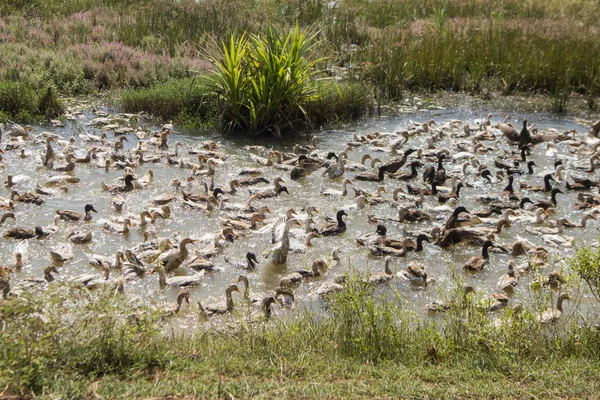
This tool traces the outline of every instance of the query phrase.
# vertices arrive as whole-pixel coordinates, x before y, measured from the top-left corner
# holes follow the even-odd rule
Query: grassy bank
[[[429,394],[436,397],[514,397],[535,396],[592,397],[600,388],[600,331],[581,322],[574,306],[557,323],[546,325],[537,322],[536,314],[546,306],[547,289],[537,288],[538,300],[526,305],[522,311],[510,309],[493,314],[488,313],[489,303],[481,294],[466,294],[457,288],[444,295],[449,311],[430,319],[424,318],[392,293],[387,295],[352,278],[344,291],[329,300],[328,312],[318,314],[306,311],[266,321],[261,317],[248,318],[247,306],[239,302],[234,314],[216,324],[199,320],[197,327],[182,333],[160,314],[111,293],[53,284],[46,294],[2,301],[0,307],[3,324],[0,334],[0,383],[7,393],[43,397],[89,398],[96,396],[106,398],[178,395],[209,397],[276,397],[280,398],[405,397]],[[196,324],[189,314],[184,322],[188,327]]]
[[[552,96],[552,110],[563,111],[568,108],[570,95],[575,92],[590,97],[590,107],[600,92],[600,40],[598,35],[600,6],[597,2],[536,0],[525,2],[512,0],[491,4],[487,1],[347,0],[334,4],[318,0],[305,1],[259,0],[243,3],[231,0],[172,1],[161,0],[148,3],[143,1],[81,0],[69,2],[8,0],[0,5],[0,50],[4,61],[0,66],[0,82],[19,82],[34,91],[45,91],[49,85],[65,97],[118,88],[161,88],[165,82],[193,77],[196,73],[205,74],[211,69],[206,52],[211,43],[219,43],[233,32],[261,33],[276,20],[281,31],[289,31],[297,22],[302,30],[320,28],[317,56],[327,58],[318,66],[329,75],[369,85],[369,90],[380,102],[400,99],[406,91],[441,90],[465,91],[486,96],[490,93],[508,94],[530,91]],[[2,102],[0,108],[13,116],[19,115]],[[167,118],[176,113],[172,109],[159,116]],[[190,110],[179,109],[177,113],[186,113]]]

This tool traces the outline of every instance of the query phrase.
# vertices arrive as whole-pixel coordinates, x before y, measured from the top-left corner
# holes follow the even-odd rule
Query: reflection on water
[[[341,188],[342,177],[331,181],[319,171],[296,181],[289,179],[289,172],[255,164],[244,146],[255,143],[253,139],[208,137],[192,132],[178,132],[169,137],[169,151],[174,151],[176,142],[195,147],[207,139],[216,141],[229,159],[216,167],[215,185],[228,189],[228,183],[245,167],[260,168],[266,178],[283,177],[289,193],[273,199],[259,200],[254,205],[268,205],[274,218],[284,214],[290,206],[299,211],[309,203],[318,209],[316,226],[320,225],[325,216],[334,216],[338,209],[347,209],[347,231],[339,236],[313,239],[313,246],[302,253],[291,254],[285,266],[267,265],[260,251],[271,247],[270,233],[255,234],[236,240],[213,259],[218,269],[207,274],[202,285],[191,288],[191,304],[224,302],[224,289],[228,283],[233,283],[242,271],[226,261],[242,262],[246,253],[252,251],[259,256],[260,265],[256,272],[248,273],[252,295],[259,296],[272,290],[283,275],[297,269],[304,269],[317,257],[327,257],[333,248],[339,248],[342,262],[323,276],[296,289],[297,298],[304,298],[324,281],[350,270],[361,272],[384,270],[382,259],[368,255],[368,250],[356,244],[354,238],[376,230],[367,220],[367,214],[397,216],[398,210],[387,204],[359,209],[354,205],[352,189],[348,197],[325,198],[318,194],[326,187]],[[75,258],[58,268],[57,280],[65,280],[83,273],[103,274],[88,264],[88,255],[97,254],[113,257],[116,251],[131,248],[144,241],[140,227],[133,227],[128,235],[105,233],[97,224],[98,219],[118,216],[111,207],[112,196],[101,189],[101,181],[110,184],[123,175],[123,170],[111,169],[107,172],[93,163],[78,165],[72,175],[80,177],[80,183],[67,185],[69,190],[48,198],[43,206],[19,203],[15,207],[16,222],[5,222],[3,228],[17,226],[30,227],[51,225],[58,209],[83,211],[84,204],[91,203],[98,212],[89,223],[60,222],[58,233],[46,240],[29,240],[27,249],[28,261],[10,283],[16,286],[22,278],[43,276],[42,270],[50,263],[49,250],[65,240],[71,229],[92,230],[94,237],[90,244],[74,245]],[[392,285],[413,305],[420,307],[438,297],[438,289],[454,285],[452,275],[458,276],[484,294],[496,291],[498,278],[506,272],[509,254],[491,253],[489,265],[477,274],[463,273],[462,266],[469,257],[480,253],[480,249],[471,245],[445,249],[425,243],[425,251],[392,260],[392,269],[401,270],[412,260],[427,264],[429,278],[437,282],[424,290],[411,290],[405,283],[393,281]],[[135,171],[140,177],[150,166],[154,173],[154,182],[147,188],[122,194],[126,201],[125,211],[137,215],[147,206],[149,200],[172,192],[179,198],[171,204],[171,219],[158,219],[153,227],[161,237],[190,237],[198,239],[220,228],[219,219],[227,213],[216,211],[209,213],[182,207],[181,194],[170,185],[175,178],[185,183],[190,174],[190,170],[168,165],[164,156],[161,163],[140,165]],[[481,117],[464,111],[428,111],[418,115],[374,120],[355,125],[350,128],[318,132],[318,152],[342,151],[353,134],[362,135],[373,131],[388,132],[405,129],[410,120],[425,121],[433,119],[440,125],[445,121],[459,118],[471,123]],[[45,143],[28,143],[24,148],[27,157],[21,158],[17,149],[4,153],[2,177],[13,174],[19,191],[31,191],[57,173],[40,166]],[[158,275],[154,274],[126,282],[125,290],[128,295],[148,303],[174,302],[177,288],[159,289]],[[538,165],[535,175],[517,179],[532,184],[542,184],[542,175],[553,171],[555,158],[565,158],[567,165],[578,161],[564,142],[555,144],[556,155],[552,155],[544,144],[535,147],[530,158]],[[57,133],[66,139],[75,138],[76,155],[82,157],[91,144],[81,140],[79,134],[100,134],[101,128],[87,124],[94,114],[74,122],[68,121],[65,127],[35,127],[35,134],[45,131]],[[515,223],[497,236],[498,242],[509,245],[519,236],[546,247],[550,254],[548,272],[559,267],[561,257],[570,254],[571,249],[547,246],[539,236],[525,232],[523,223]],[[588,129],[572,121],[556,119],[541,115],[530,115],[512,119],[519,128],[524,117],[540,129],[554,128],[560,132],[575,129],[583,136]],[[484,208],[473,200],[477,194],[500,194],[507,181],[494,180],[493,184],[475,188],[465,187],[461,193],[460,204],[470,210]],[[580,222],[583,213],[573,209],[576,193],[566,191],[558,199],[557,216]],[[403,228],[409,231],[429,231],[433,223],[388,224],[388,237],[401,237]],[[597,238],[597,223],[591,220],[586,230],[571,229],[566,232],[577,241],[591,242]],[[435,197],[426,197],[422,209],[434,216],[434,224],[442,226],[450,213],[434,210],[439,204]],[[349,152],[349,162],[358,163],[364,154],[371,153],[385,162],[391,156],[366,145]],[[493,158],[508,146],[504,138],[483,144],[495,147],[494,151],[479,157],[495,173]],[[1,239],[0,263],[11,264],[18,241]],[[412,136],[404,147],[423,148],[426,144],[426,135]],[[391,198],[394,188],[406,186],[403,182],[386,179],[384,197]],[[250,193],[242,187],[235,195],[227,195],[232,203],[244,203]],[[292,152],[293,143],[271,141],[265,145],[277,150]],[[523,275],[514,297],[524,296],[532,276]],[[447,172],[462,173],[462,161],[446,164]],[[518,196],[527,195],[533,199],[550,199],[545,193],[522,193],[516,184]],[[356,187],[374,191],[378,183],[354,181]],[[435,145],[457,152],[451,140],[447,138]],[[131,150],[137,145],[136,137],[129,133],[125,148]],[[178,156],[196,162],[184,145]],[[185,304],[181,313],[183,319],[196,313]],[[188,192],[202,192],[202,186],[197,182]],[[176,274],[193,274],[190,270],[182,268]],[[494,124],[505,117],[495,114]],[[420,176],[412,185],[422,185]],[[62,146],[53,143],[58,154]],[[114,140],[113,133],[108,131],[109,140]],[[4,189],[3,194],[7,198],[10,190]],[[65,161],[57,160],[55,165],[62,165]],[[425,160],[425,167],[433,163]],[[557,185],[564,188],[564,180]],[[597,180],[595,173],[588,176]]]

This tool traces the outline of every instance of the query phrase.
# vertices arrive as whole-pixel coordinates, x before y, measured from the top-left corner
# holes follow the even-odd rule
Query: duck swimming
[[[68,210],[57,210],[56,213],[62,220],[74,222],[81,221],[90,221],[92,218],[91,212],[97,212],[92,204],[86,204],[84,208],[84,213]]]

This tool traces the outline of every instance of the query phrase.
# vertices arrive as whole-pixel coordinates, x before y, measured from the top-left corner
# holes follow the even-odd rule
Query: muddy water
[[[272,290],[286,273],[305,268],[316,258],[328,256],[332,248],[339,247],[342,261],[340,265],[315,281],[301,285],[295,292],[300,301],[310,298],[309,294],[325,280],[352,270],[362,274],[383,269],[382,259],[368,255],[368,250],[356,244],[354,238],[374,231],[374,225],[368,223],[367,214],[397,217],[398,209],[387,205],[368,206],[361,210],[354,206],[351,188],[349,197],[328,198],[318,195],[325,187],[340,188],[341,178],[330,180],[319,171],[297,181],[289,180],[289,172],[261,166],[252,161],[244,146],[257,143],[250,139],[208,136],[191,131],[183,131],[176,128],[176,133],[169,137],[170,152],[176,142],[195,147],[207,139],[216,141],[229,159],[216,168],[215,185],[223,187],[244,167],[258,167],[270,181],[279,176],[283,178],[291,194],[257,202],[253,205],[268,205],[275,219],[292,206],[298,211],[308,204],[318,207],[317,226],[321,225],[325,216],[334,216],[338,209],[347,209],[347,231],[339,236],[314,239],[312,248],[298,254],[290,254],[286,266],[274,266],[259,255],[260,267],[248,275],[253,295],[257,297]],[[49,250],[57,244],[65,241],[70,229],[92,230],[94,237],[92,244],[74,246],[75,258],[60,266],[56,280],[64,281],[83,273],[103,274],[87,264],[88,256],[94,253],[113,257],[117,250],[131,248],[143,241],[142,230],[134,227],[127,236],[102,232],[97,223],[99,219],[119,216],[111,207],[112,196],[101,189],[101,182],[110,183],[123,175],[123,170],[112,169],[108,172],[92,164],[78,164],[72,175],[82,178],[80,183],[69,185],[67,192],[48,198],[43,206],[17,203],[15,209],[17,222],[7,221],[0,230],[16,226],[51,225],[57,209],[82,210],[85,204],[92,203],[98,212],[90,223],[60,223],[58,233],[46,240],[30,239],[26,245],[14,240],[0,239],[0,264],[9,264],[17,247],[27,250],[27,263],[11,280],[13,286],[26,277],[41,277],[43,268],[50,264]],[[418,310],[439,296],[439,290],[453,286],[456,277],[476,287],[479,293],[500,292],[495,283],[505,272],[510,255],[492,252],[489,266],[477,274],[464,273],[462,266],[469,257],[480,254],[480,249],[471,245],[444,249],[425,243],[425,251],[393,260],[392,268],[399,271],[410,261],[419,261],[428,265],[428,276],[436,282],[424,290],[416,290],[402,282],[394,281],[391,285]],[[206,275],[201,285],[190,288],[192,306],[198,301],[208,304],[224,302],[223,289],[243,272],[226,261],[242,261],[247,250],[258,254],[270,247],[270,234],[252,234],[226,246],[213,260],[219,269]],[[317,132],[319,152],[342,151],[353,134],[362,135],[373,131],[388,132],[405,129],[411,120],[421,122],[433,119],[440,125],[449,119],[461,119],[472,124],[483,117],[463,110],[444,110],[369,121],[341,129]],[[200,239],[220,228],[219,217],[227,213],[194,211],[183,207],[178,192],[178,200],[171,204],[172,219],[156,221],[154,228],[161,237],[190,237]],[[170,183],[175,179],[186,181],[190,171],[167,165],[164,157],[161,163],[141,165],[134,171],[140,176],[150,167],[154,173],[154,182],[147,188],[125,193],[126,211],[137,215],[146,207],[149,199],[168,193],[176,193]],[[15,187],[20,191],[34,191],[36,183],[41,184],[58,173],[41,167],[40,159],[45,145],[29,142],[25,147],[27,158],[20,158],[18,150],[4,153],[3,181],[9,173],[24,180]],[[567,158],[566,165],[585,161],[568,152],[566,142],[555,146],[556,156],[549,154],[545,145],[536,145],[530,158],[538,165],[535,175],[518,178],[514,184],[518,195],[548,200],[549,194],[520,191],[518,180],[531,184],[542,184],[542,175],[553,171],[555,158]],[[159,288],[158,275],[148,275],[125,283],[125,293],[133,299],[156,305],[175,301],[178,288]],[[539,236],[526,233],[523,223],[515,223],[496,237],[499,243],[510,245],[519,236],[548,248],[550,265],[544,273],[564,267],[563,257],[572,254],[572,248],[548,246]],[[76,121],[67,121],[64,127],[35,126],[34,135],[47,130],[67,138],[75,137],[76,155],[82,156],[91,144],[82,141],[79,135],[85,133],[99,134],[102,128],[88,124],[95,115],[88,113]],[[402,237],[402,229],[413,231],[429,231],[433,225],[443,226],[450,212],[432,209],[440,205],[434,196],[425,199],[423,209],[434,217],[433,223],[388,224],[388,237]],[[558,119],[543,115],[513,115],[510,121],[520,128],[524,117],[541,130],[553,128],[561,132],[575,129],[581,137],[587,136],[587,128],[568,119]],[[494,179],[494,183],[477,188],[463,188],[460,203],[470,210],[484,208],[473,199],[480,194],[499,195],[507,181]],[[576,193],[565,191],[565,195],[559,195],[556,219],[562,217],[579,222],[583,214],[573,209]],[[565,235],[575,237],[576,242],[597,242],[598,232],[596,221],[590,220],[586,229],[568,229]],[[366,152],[385,161],[391,156],[365,145],[349,153],[349,161],[357,164]],[[497,149],[479,157],[494,173],[493,158],[503,149],[509,149],[504,138],[494,142],[483,142]],[[531,292],[527,288],[534,274],[525,274],[515,292],[515,301],[526,301]],[[195,307],[185,305],[178,318],[184,326],[192,323],[196,314]],[[384,197],[390,198],[396,187],[405,187],[404,183],[386,178]],[[292,152],[293,143],[271,141],[263,144],[273,149]],[[404,147],[425,147],[426,135],[415,135]],[[248,189],[242,188],[229,201],[242,204],[248,197]],[[354,181],[359,188],[374,190],[378,183]],[[462,162],[446,164],[447,171],[461,173]],[[130,124],[157,130],[161,129],[141,119]],[[130,133],[126,149],[134,148],[138,139]],[[574,175],[598,180],[598,175],[576,171]],[[452,149],[451,139],[445,139],[437,146]],[[196,163],[183,147],[179,156]],[[494,124],[505,118],[499,113],[494,113]],[[202,187],[197,184],[187,191],[200,192]],[[192,274],[190,270],[182,268],[176,274]],[[209,243],[199,240],[197,247],[201,248]],[[108,139],[114,139],[113,131],[108,131]],[[471,168],[468,179],[476,179]],[[2,195],[8,197],[9,191],[3,188]],[[58,153],[62,147],[55,144],[54,148]],[[420,176],[412,185],[420,185]],[[236,293],[233,298],[239,303],[240,298]],[[564,180],[557,185],[564,189]],[[347,172],[349,178],[356,173]]]

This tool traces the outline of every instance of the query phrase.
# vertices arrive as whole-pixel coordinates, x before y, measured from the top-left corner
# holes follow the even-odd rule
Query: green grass
[[[201,79],[186,78],[188,79],[173,80],[151,87],[125,90],[120,97],[120,104],[125,112],[137,113],[143,111],[163,120],[174,120],[185,126],[192,127],[199,127],[216,128],[218,124],[219,107],[215,97],[211,95],[209,88]]]
[[[63,111],[63,106],[61,102],[58,98],[56,92],[52,87],[48,87],[41,90],[36,90],[26,83],[7,81],[0,81],[0,121],[12,119],[28,122],[45,118],[53,118],[59,115]]]
[[[549,96],[551,111],[568,111],[574,93],[586,96],[590,108],[594,108],[600,89],[600,39],[596,33],[600,26],[595,16],[600,14],[600,4],[594,1],[572,0],[544,0],[490,2],[483,0],[442,1],[438,0],[343,0],[338,8],[330,8],[322,0],[258,0],[242,3],[236,0],[160,0],[150,3],[139,0],[117,1],[113,0],[41,1],[10,0],[0,3],[0,53],[4,55],[0,68],[0,81],[27,82],[34,90],[42,90],[49,84],[65,96],[91,94],[98,90],[153,87],[168,81],[187,78],[214,70],[202,49],[227,40],[231,34],[263,35],[278,20],[277,32],[288,32],[298,25],[301,32],[319,30],[318,41],[313,59],[326,58],[315,70],[333,70],[336,76],[365,83],[381,102],[402,99],[407,91],[463,90],[472,94],[533,92]]]
[[[98,395],[105,398],[165,396],[235,397],[322,398],[357,397],[407,397],[428,395],[441,398],[468,397],[593,397],[600,388],[600,331],[581,322],[574,311],[556,325],[544,326],[536,322],[536,302],[530,303],[520,315],[510,310],[498,316],[511,323],[493,327],[486,311],[487,300],[476,294],[464,295],[457,289],[444,295],[452,310],[434,319],[426,319],[405,307],[404,300],[392,293],[384,294],[356,279],[350,279],[345,291],[330,300],[329,311],[316,314],[305,310],[270,322],[245,319],[244,304],[238,304],[236,314],[228,320],[228,331],[201,323],[194,332],[175,333],[159,314],[107,291],[93,291],[53,283],[48,293],[0,302],[0,315],[4,321],[0,336],[0,384],[11,394],[45,394],[41,397],[89,398]],[[546,288],[535,288],[543,298]]]

